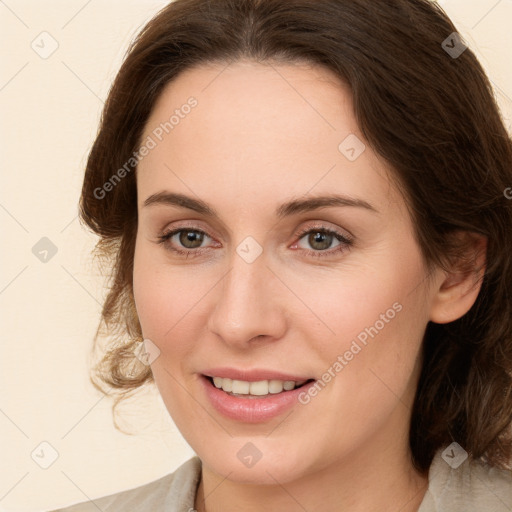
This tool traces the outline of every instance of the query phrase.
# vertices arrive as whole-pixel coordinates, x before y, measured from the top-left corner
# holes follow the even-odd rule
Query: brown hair
[[[357,123],[371,147],[390,164],[414,221],[416,238],[430,270],[436,265],[445,268],[462,251],[453,233],[463,230],[488,237],[486,270],[477,300],[466,316],[448,324],[428,323],[423,344],[423,365],[412,413],[410,443],[415,466],[425,473],[438,449],[456,441],[474,457],[497,467],[508,467],[512,454],[512,292],[508,290],[512,282],[512,204],[503,194],[512,184],[512,142],[502,122],[490,82],[470,48],[458,56],[450,55],[441,44],[457,30],[439,6],[425,0],[178,0],[165,7],[145,26],[132,44],[108,95],[98,134],[88,158],[80,204],[81,218],[100,238],[95,251],[114,266],[96,340],[103,324],[111,338],[111,347],[96,368],[98,380],[125,395],[152,379],[151,369],[136,360],[133,350],[142,334],[134,306],[132,285],[137,216],[135,172],[127,172],[113,184],[113,175],[136,154],[146,121],[163,87],[187,68],[205,63],[249,59],[259,62],[309,62],[327,67],[350,86]]]

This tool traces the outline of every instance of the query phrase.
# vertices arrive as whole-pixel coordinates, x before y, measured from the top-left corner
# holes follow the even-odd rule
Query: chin
[[[227,478],[233,482],[258,485],[275,485],[276,481],[280,483],[284,483],[298,479],[308,471],[300,440],[285,444],[279,439],[270,440],[262,436],[248,436],[244,437],[234,437],[224,444],[217,444],[218,448],[213,450],[209,447],[201,447],[197,450],[192,446],[204,464],[212,471]]]

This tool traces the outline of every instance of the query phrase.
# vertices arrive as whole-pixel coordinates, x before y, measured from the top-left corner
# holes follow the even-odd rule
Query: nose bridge
[[[242,242],[230,259],[230,269],[219,284],[215,299],[216,303],[213,308],[209,320],[210,330],[222,338],[225,342],[233,344],[242,344],[260,335],[272,337],[280,337],[284,328],[284,315],[275,292],[272,272],[267,267],[267,261],[263,254],[258,255],[252,262],[242,250],[248,247]]]

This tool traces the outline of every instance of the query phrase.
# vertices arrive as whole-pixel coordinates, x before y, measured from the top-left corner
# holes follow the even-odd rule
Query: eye
[[[309,250],[301,247],[308,255],[315,257],[327,257],[348,250],[353,244],[353,239],[336,231],[323,226],[317,227],[309,227],[294,236],[299,237],[299,242],[304,238],[313,250]],[[191,227],[181,227],[164,233],[158,237],[157,243],[164,245],[166,249],[179,255],[195,257],[200,255],[208,248],[202,245],[205,239],[213,240],[210,236],[202,230]],[[298,246],[297,243],[290,247],[295,250]],[[333,242],[339,243],[332,248]],[[217,247],[221,246],[217,242]]]
[[[178,228],[164,233],[158,237],[158,242],[164,245],[167,249],[180,255],[195,256],[201,253],[203,248],[201,245],[206,238],[212,240],[204,231],[190,227],[191,228]],[[185,250],[181,249],[182,246]]]
[[[353,244],[353,239],[346,236],[334,230],[322,226],[313,228],[309,227],[302,231],[296,235],[301,241],[304,237],[306,242],[314,250],[305,250],[308,254],[314,257],[327,257],[348,250]],[[338,245],[334,245],[334,249],[329,250],[332,246],[333,242],[338,242]],[[292,248],[298,247],[296,243]]]

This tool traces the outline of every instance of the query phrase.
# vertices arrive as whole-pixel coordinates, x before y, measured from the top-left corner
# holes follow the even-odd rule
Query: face
[[[325,69],[303,65],[266,65],[239,61],[230,65],[206,65],[186,71],[164,89],[150,116],[142,139],[150,149],[137,168],[138,210],[139,220],[134,263],[134,296],[143,334],[160,352],[152,364],[154,379],[169,413],[191,447],[211,470],[240,482],[268,483],[285,482],[351,459],[354,455],[389,449],[398,437],[405,447],[411,405],[418,377],[420,345],[429,316],[427,274],[404,201],[389,179],[389,169],[367,145],[356,123],[349,90]]]

